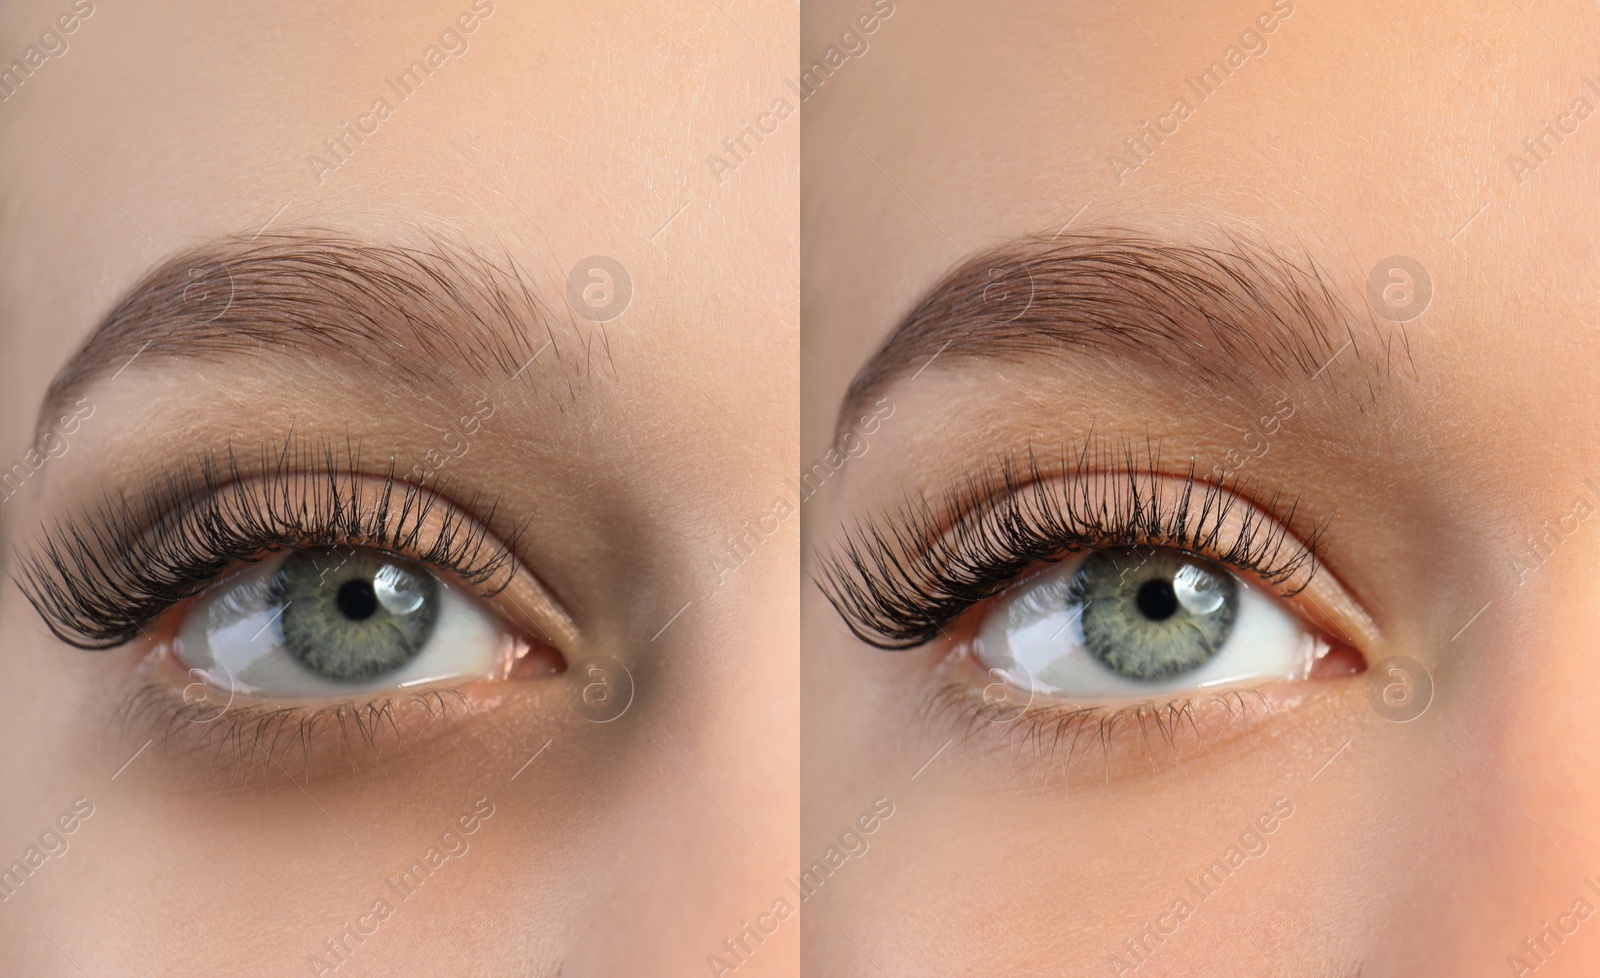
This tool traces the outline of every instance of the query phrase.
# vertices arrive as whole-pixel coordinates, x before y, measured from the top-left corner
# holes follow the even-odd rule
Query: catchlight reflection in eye
[[[193,603],[179,626],[176,653],[182,664],[218,687],[240,693],[289,698],[341,697],[356,693],[461,682],[504,675],[518,650],[519,641],[499,619],[459,587],[443,580],[421,565],[373,548],[304,548],[251,566],[218,582]]]
[[[1094,550],[1022,581],[994,604],[977,628],[976,654],[986,667],[996,669],[1018,687],[1042,694],[1088,698],[1124,698],[1307,678],[1328,644],[1272,596],[1217,563],[1172,548],[1138,547]]]

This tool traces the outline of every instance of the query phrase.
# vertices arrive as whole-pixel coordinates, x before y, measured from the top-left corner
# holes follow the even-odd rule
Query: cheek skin
[[[1015,776],[974,783],[955,745],[912,784],[906,778],[945,738],[913,739],[918,751],[854,751],[858,781],[903,787],[897,799],[898,820],[880,837],[850,886],[829,891],[812,911],[819,927],[852,926],[873,936],[875,950],[929,969],[979,969],[999,959],[1021,974],[1052,974],[1062,961],[1100,961],[1183,896],[1197,911],[1158,952],[1163,969],[1200,974],[1243,952],[1238,937],[1247,935],[1286,968],[1345,974],[1364,961],[1405,973],[1470,973],[1502,958],[1547,918],[1586,893],[1565,851],[1594,834],[1581,813],[1600,801],[1581,790],[1586,752],[1559,746],[1587,724],[1581,698],[1558,695],[1575,670],[1593,671],[1583,650],[1593,621],[1565,620],[1548,633],[1512,620],[1484,626],[1480,647],[1504,650],[1506,657],[1466,656],[1432,670],[1438,684],[1429,710],[1411,723],[1390,722],[1370,709],[1364,681],[1346,685],[1318,706],[1284,716],[1279,731],[1257,730],[1197,761],[1135,778],[1072,777],[1051,788]],[[1278,797],[1294,809],[1226,881],[1226,899],[1200,899],[1187,886],[1239,839]],[[855,736],[883,744],[907,729],[904,718],[866,707],[887,692],[861,694],[849,707],[871,716]],[[1591,951],[1569,942],[1565,962],[1582,973]]]

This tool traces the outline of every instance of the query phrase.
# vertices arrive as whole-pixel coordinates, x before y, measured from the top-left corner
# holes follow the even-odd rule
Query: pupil
[[[1178,606],[1177,596],[1171,582],[1166,580],[1150,580],[1141,585],[1137,593],[1136,602],[1141,613],[1147,618],[1153,621],[1164,621],[1174,614]]]
[[[336,601],[341,612],[349,619],[359,621],[369,618],[377,609],[377,598],[371,583],[364,580],[351,580],[343,584],[338,591]]]

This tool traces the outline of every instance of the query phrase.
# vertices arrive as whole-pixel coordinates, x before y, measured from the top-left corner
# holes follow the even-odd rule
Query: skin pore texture
[[[1174,4],[899,4],[808,103],[803,161],[803,450],[805,537],[802,867],[822,857],[878,797],[895,811],[805,902],[804,969],[826,975],[1400,975],[1594,974],[1600,957],[1600,793],[1593,788],[1596,662],[1600,402],[1583,366],[1600,356],[1600,300],[1592,289],[1600,141],[1596,9],[1580,3],[1480,5]],[[1374,670],[1172,703],[1118,718],[1024,714],[984,698],[991,681],[959,657],[981,608],[910,651],[880,651],[853,637],[814,581],[860,521],[881,520],[923,493],[935,499],[1031,449],[1048,479],[1094,444],[1142,463],[1153,445],[1168,477],[1227,465],[1299,540],[1322,528],[1317,588],[1283,604],[1354,648],[1370,667],[1394,655],[1421,662],[1434,686],[1426,713],[1398,723],[1371,705]],[[1241,303],[1226,325],[1289,339],[1306,354],[1272,363],[1204,317],[1176,315],[1176,341],[1146,332],[1162,303],[1126,318],[1129,291],[1108,270],[1084,272],[1050,310],[1026,312],[1017,258],[1063,247],[1101,255],[1132,240],[1241,258],[1264,255],[1310,270],[1343,312],[1319,337],[1293,309],[1276,321]],[[994,291],[960,308],[967,319],[890,372],[868,362],[953,270],[993,254]],[[1368,277],[1395,255],[1426,269],[1432,300],[1415,316],[1368,296]],[[820,52],[854,26],[862,4],[822,2],[807,6],[801,51]],[[1067,327],[997,357],[973,353],[1033,320],[1043,329],[1070,316],[1113,324],[1100,334]],[[1146,257],[1120,267],[1159,277],[1175,264]]]
[[[30,553],[50,526],[120,492],[137,495],[232,449],[250,480],[281,455],[347,468],[355,445],[369,498],[389,472],[423,466],[454,507],[514,551],[520,581],[481,606],[554,644],[568,670],[476,683],[449,697],[399,697],[391,712],[259,725],[139,693],[149,674],[139,661],[176,626],[171,616],[118,649],[82,652],[56,640],[10,580],[0,602],[0,862],[9,866],[50,830],[49,855],[0,905],[0,972],[36,975],[305,975],[566,975],[695,973],[782,894],[798,847],[797,499],[786,483],[797,466],[796,120],[718,181],[704,157],[754,111],[750,93],[778,92],[796,32],[793,15],[748,4],[539,6],[459,2],[220,9],[203,3],[94,4],[53,56],[1,105],[0,458],[21,461],[50,429],[48,458],[0,508],[6,552]],[[340,291],[343,310],[284,311],[300,286],[331,294],[308,270],[265,265],[235,282],[226,271],[245,254],[314,251],[332,241],[386,251],[431,310]],[[201,255],[155,291],[144,331],[104,345],[100,362],[77,377],[63,412],[39,413],[52,381],[128,291],[174,255]],[[626,269],[632,298],[602,323],[568,302],[569,270],[599,255]],[[575,705],[582,662],[604,658],[632,675],[633,699],[624,714],[600,723]],[[797,973],[799,921],[787,916],[740,968],[741,976]],[[8,4],[0,28],[5,59],[24,50],[69,4]],[[385,266],[335,248],[321,270]],[[431,869],[422,885],[392,883],[420,860]],[[192,729],[208,724],[233,734],[207,741]]]

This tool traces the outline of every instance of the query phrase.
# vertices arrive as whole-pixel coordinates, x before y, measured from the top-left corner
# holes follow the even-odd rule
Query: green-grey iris
[[[1081,627],[1088,652],[1123,677],[1146,681],[1161,681],[1189,672],[1210,660],[1223,646],[1231,632],[1238,608],[1238,588],[1234,576],[1216,564],[1177,550],[1154,548],[1115,548],[1096,551],[1085,558],[1071,585],[1072,602],[1081,608]]]
[[[310,670],[326,678],[347,681],[369,680],[393,671],[408,663],[426,646],[438,614],[439,599],[437,579],[418,565],[376,550],[315,548],[291,552],[271,581],[269,602],[279,608],[285,651]]]

